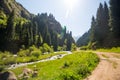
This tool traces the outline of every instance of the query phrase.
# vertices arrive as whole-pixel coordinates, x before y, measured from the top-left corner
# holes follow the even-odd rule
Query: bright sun
[[[73,11],[73,10],[78,3],[79,0],[64,0],[64,3],[67,9],[66,13],[65,18],[68,18],[71,14]]]
[[[69,9],[72,8],[77,4],[78,0],[64,0],[64,2],[67,8],[68,7]]]

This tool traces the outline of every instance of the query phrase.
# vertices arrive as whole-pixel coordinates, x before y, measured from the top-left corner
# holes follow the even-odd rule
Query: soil
[[[99,64],[98,65],[95,70],[91,73],[92,74],[85,79],[86,80],[120,80],[120,54],[119,53],[115,53],[101,52],[97,52],[95,53],[99,56],[100,60]]]

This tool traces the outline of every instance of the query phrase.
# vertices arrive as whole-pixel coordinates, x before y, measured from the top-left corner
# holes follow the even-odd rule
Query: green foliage
[[[84,46],[80,47],[80,50],[87,50],[88,48],[88,46]]]
[[[58,46],[58,51],[63,51],[63,47]]]
[[[72,44],[71,51],[76,51],[77,49],[77,48],[76,44]]]
[[[80,65],[79,66],[77,70],[76,68],[77,73],[81,75],[81,77],[85,77],[84,78],[89,74],[90,74],[90,71],[87,65],[83,64],[85,65],[82,64]]]
[[[120,19],[120,1],[118,0],[110,0],[110,23],[109,21],[111,29],[113,34],[115,38],[119,38],[120,41],[119,34],[120,36],[120,26],[119,28],[120,22],[119,23]],[[120,44],[119,45],[120,47]]]
[[[63,54],[66,54],[66,52],[61,52],[53,53],[45,54],[43,55],[40,50],[36,48],[33,46],[30,48],[33,50],[26,49],[28,50],[22,50],[22,49],[16,54],[18,55],[12,55],[11,53],[7,52],[0,52],[0,64],[1,66],[13,64],[19,63],[23,63],[36,61],[48,58],[52,56]]]
[[[31,56],[30,60],[29,61],[29,62],[33,62],[38,60],[37,57],[39,56]]]
[[[106,52],[113,52],[120,53],[120,47],[114,47],[110,49],[97,49],[97,51]]]
[[[111,33],[110,37],[111,41],[110,39],[109,43],[111,46],[112,47],[120,47],[120,36],[119,38],[120,34],[120,26],[119,28],[120,22],[120,4],[119,0],[110,0],[110,18],[109,23],[111,30],[110,28]]]
[[[29,56],[30,54],[29,50],[22,50],[22,49],[16,54],[21,57]]]
[[[68,62],[64,62],[63,68],[66,68],[70,66],[70,63]]]
[[[32,80],[36,80],[34,79],[39,80],[39,79],[42,80],[81,80],[83,79],[90,74],[92,70],[96,67],[99,61],[99,59],[96,54],[89,52],[73,52],[75,53],[66,56],[61,59],[52,61],[43,62],[35,64],[29,65],[26,67],[33,69],[35,68],[32,66],[36,66],[36,67],[38,71],[38,76],[34,78],[31,77],[28,79]],[[12,70],[18,75],[20,74],[24,67],[19,68]]]
[[[0,25],[4,27],[7,25],[7,17],[1,10],[0,12]]]
[[[0,58],[1,62],[0,60],[0,65],[5,65],[12,64],[16,63],[16,59],[12,54],[8,52],[3,52],[5,53],[0,53]]]
[[[51,47],[46,43],[45,42],[41,48],[40,46],[40,50],[43,52],[41,53],[50,52],[52,53],[53,52],[53,48]]]
[[[79,76],[75,74],[73,73],[75,72],[65,71],[64,72],[59,75],[61,76],[59,76],[61,80],[79,80]]]
[[[32,51],[31,54],[32,55],[37,58],[42,54],[41,51]]]
[[[105,1],[104,5],[100,3],[98,10],[97,9],[96,20],[94,16],[92,18],[91,27],[88,32],[89,33],[85,33],[82,37],[79,38],[77,42],[77,46],[86,46],[90,49],[106,48],[117,47],[119,47],[120,45],[120,41],[119,34],[120,36],[120,31],[119,27],[120,23],[119,24],[120,19],[119,16],[120,14],[119,11],[120,13],[119,9],[120,5],[119,7],[120,2],[117,0],[110,0],[110,11],[107,4]]]
[[[0,72],[2,72],[5,68],[5,66],[0,66]]]
[[[56,51],[57,51],[59,45],[60,46],[62,47],[64,45],[68,46],[66,47],[69,51],[71,48],[71,44],[75,41],[72,38],[72,32],[68,33],[66,33],[67,31],[66,27],[65,27],[62,32],[62,27],[60,23],[56,20],[52,14],[43,13],[41,14],[35,15],[31,14],[18,3],[17,3],[14,1],[10,2],[6,1],[1,1],[0,12],[0,45],[0,50],[3,51],[9,51],[16,54],[21,48],[23,44],[24,45],[26,49],[33,45],[37,46],[35,47],[39,47],[43,46],[44,48],[41,49],[43,53],[44,52],[53,52],[52,48]],[[51,48],[47,47],[49,46],[54,46]],[[44,45],[45,42],[48,46]],[[67,40],[65,44],[64,41],[66,40]],[[16,7],[14,10],[13,7]],[[25,56],[27,54],[26,52]],[[3,14],[6,13],[8,14]],[[24,56],[22,53],[21,54]]]

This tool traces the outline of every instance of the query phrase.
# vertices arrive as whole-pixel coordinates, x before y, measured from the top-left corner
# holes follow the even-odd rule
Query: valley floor
[[[120,54],[118,53],[119,54],[115,53],[101,52],[96,52],[96,53],[100,58],[100,62],[96,68],[92,73],[92,74],[85,79],[86,80],[120,80]]]

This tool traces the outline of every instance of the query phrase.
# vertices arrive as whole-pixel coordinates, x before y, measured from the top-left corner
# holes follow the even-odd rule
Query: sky
[[[99,3],[104,3],[104,1],[109,2],[109,0],[15,0],[20,3],[31,13],[36,14],[41,13],[45,13],[47,12],[48,14],[52,13],[57,21],[61,23],[62,26],[66,26],[67,28],[67,30],[72,31],[73,36],[81,36],[86,32],[89,30],[91,24],[91,20],[92,16],[95,16],[96,17],[97,8],[99,7]]]

